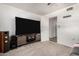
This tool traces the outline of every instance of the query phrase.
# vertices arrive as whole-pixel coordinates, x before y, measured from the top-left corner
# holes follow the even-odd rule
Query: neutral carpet
[[[8,52],[4,54],[1,55],[8,56],[68,56],[70,53],[72,49],[72,48],[59,44],[55,43],[51,41],[47,41],[43,42],[39,42],[33,43],[19,47],[15,49],[11,50]]]

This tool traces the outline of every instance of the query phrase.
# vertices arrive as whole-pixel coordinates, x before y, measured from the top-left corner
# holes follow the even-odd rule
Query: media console
[[[12,36],[11,38],[10,47],[11,49],[16,48],[20,46],[34,42],[41,41],[41,37],[40,34],[38,34],[32,33],[34,34],[30,34],[20,35]]]

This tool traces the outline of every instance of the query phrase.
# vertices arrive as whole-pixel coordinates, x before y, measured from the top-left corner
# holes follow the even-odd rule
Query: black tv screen
[[[15,17],[16,21],[16,35],[26,34],[39,33],[40,33],[40,21],[36,21],[29,19],[22,18],[18,17]]]

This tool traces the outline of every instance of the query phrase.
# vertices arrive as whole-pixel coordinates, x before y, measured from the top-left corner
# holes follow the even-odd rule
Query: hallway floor
[[[53,37],[53,38],[48,39],[53,42],[57,42],[57,37]]]

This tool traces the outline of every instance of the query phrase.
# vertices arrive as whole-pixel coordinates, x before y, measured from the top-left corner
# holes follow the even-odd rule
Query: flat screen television
[[[31,19],[27,19],[18,17],[15,17],[16,21],[15,20],[16,26],[16,35],[31,34],[34,33],[40,33],[40,21],[36,21]]]

